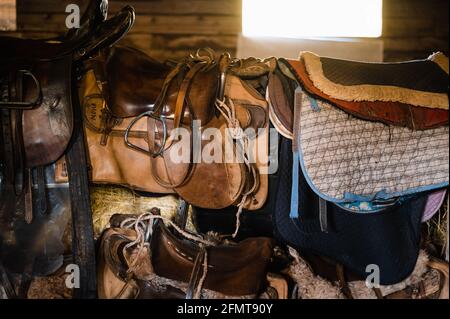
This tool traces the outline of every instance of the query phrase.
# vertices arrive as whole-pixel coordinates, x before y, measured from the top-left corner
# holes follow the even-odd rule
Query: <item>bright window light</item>
[[[243,36],[265,36],[299,38],[310,37],[380,37],[382,32],[382,0],[259,0],[243,0]]]

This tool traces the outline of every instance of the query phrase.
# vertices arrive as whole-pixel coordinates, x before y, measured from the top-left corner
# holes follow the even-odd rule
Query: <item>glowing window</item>
[[[258,0],[243,0],[243,30],[244,36],[266,36],[300,38],[305,37],[380,37],[382,32],[382,0]]]

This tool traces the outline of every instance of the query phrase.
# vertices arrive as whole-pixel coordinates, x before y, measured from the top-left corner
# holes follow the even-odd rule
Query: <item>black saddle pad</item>
[[[244,210],[240,218],[241,223],[238,234],[237,240],[242,240],[254,237],[273,237],[273,233],[272,212],[274,207],[276,196],[275,188],[277,184],[278,173],[269,176],[269,186],[268,197],[266,203],[261,209],[254,211],[250,211]],[[196,228],[200,233],[206,233],[210,231],[216,232],[222,234],[233,234],[236,226],[236,215],[238,208],[234,206],[219,210],[208,209],[193,207],[193,221]]]
[[[342,264],[357,275],[366,278],[370,273],[366,273],[366,267],[370,265],[378,265],[380,272],[380,284],[385,285],[397,283],[403,280],[411,274],[417,261],[419,250],[421,217],[426,201],[426,195],[417,196],[409,198],[397,205],[376,213],[364,214],[347,211],[332,203],[327,202],[328,232],[321,231],[319,216],[319,197],[311,190],[302,173],[300,174],[299,189],[299,213],[300,219],[290,219],[290,213],[292,174],[292,141],[282,138],[280,153],[280,176],[273,218],[276,237],[287,244],[302,252],[311,253],[330,258]]]

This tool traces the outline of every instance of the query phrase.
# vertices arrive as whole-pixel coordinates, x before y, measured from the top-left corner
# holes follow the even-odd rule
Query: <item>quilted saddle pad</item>
[[[311,188],[325,200],[337,203],[348,203],[359,201],[383,200],[441,188],[448,186],[449,174],[449,128],[446,126],[434,129],[417,131],[405,127],[389,126],[379,123],[358,119],[326,102],[317,100],[299,88],[296,90],[294,117],[294,147],[295,159],[293,173],[298,177],[300,165]]]

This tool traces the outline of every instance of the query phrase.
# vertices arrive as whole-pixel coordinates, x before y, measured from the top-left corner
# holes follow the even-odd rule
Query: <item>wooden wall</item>
[[[383,5],[383,36],[385,48],[385,60],[390,61],[423,58],[433,51],[444,51],[448,57],[449,49],[449,0],[384,0]]]
[[[233,54],[236,49],[237,35],[241,30],[241,0],[110,0],[111,14],[127,4],[133,5],[137,13],[136,23],[130,35],[124,40],[125,44],[135,45],[159,59],[177,58],[200,47],[208,46],[220,51],[227,50]],[[441,50],[448,54],[449,0],[384,0],[383,11],[383,38],[385,42],[385,60],[392,61],[424,57],[434,51]],[[65,32],[64,22],[66,15],[64,11],[67,4],[76,2],[83,8],[89,0],[16,0],[18,32],[13,34],[28,37],[45,37],[58,35]]]
[[[16,4],[16,0],[0,0],[0,31],[9,30],[15,30],[16,26],[16,10],[15,8]]]
[[[237,35],[241,30],[241,0],[140,0],[126,1],[110,0],[110,14],[113,14],[127,4],[133,5],[137,13],[136,22],[130,34],[122,43],[135,46],[158,58],[164,59],[185,56],[187,52],[208,46],[219,51],[229,51],[233,54],[236,50],[237,40]],[[66,15],[64,11],[67,4],[72,3],[79,4],[82,10],[89,0],[18,0],[18,28],[24,35],[40,37],[52,36],[64,32],[64,23]]]

